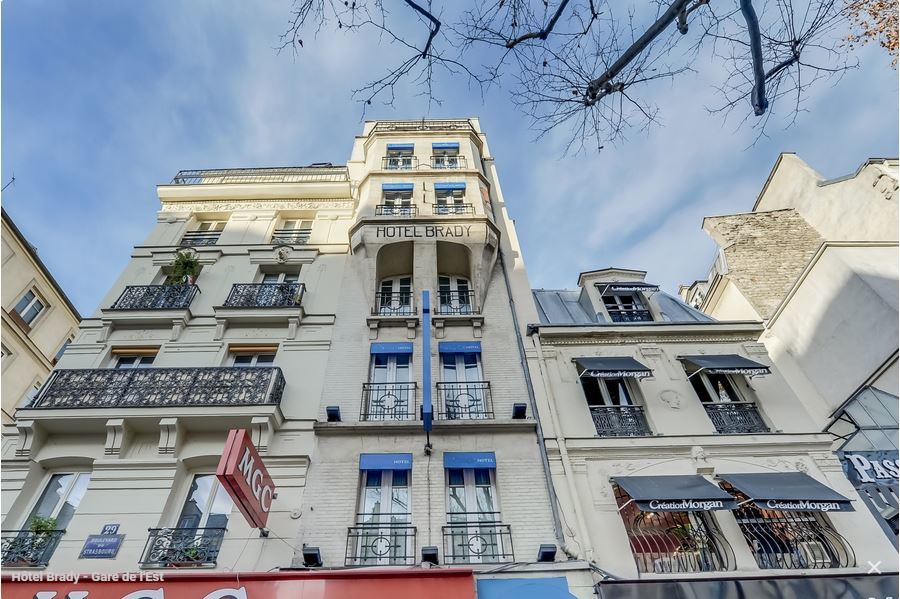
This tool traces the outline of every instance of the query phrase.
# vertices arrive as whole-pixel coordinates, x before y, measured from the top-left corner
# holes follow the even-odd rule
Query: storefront
[[[475,599],[475,582],[471,569],[416,569],[312,571],[285,571],[269,573],[199,573],[175,574],[146,571],[102,576],[105,580],[92,580],[90,574],[79,574],[79,581],[53,582],[47,579],[52,576],[74,576],[66,573],[28,572],[2,575],[3,598],[9,599],[212,599],[382,599]]]

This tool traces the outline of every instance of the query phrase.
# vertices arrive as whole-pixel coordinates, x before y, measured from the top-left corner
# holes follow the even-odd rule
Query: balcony
[[[590,406],[590,412],[598,436],[605,437],[648,436],[652,434],[645,417],[643,406],[629,406]]]
[[[476,134],[475,129],[468,120],[460,119],[447,119],[443,120],[433,119],[429,120],[424,119],[420,120],[396,121],[378,121],[373,128],[372,133],[400,132],[419,131],[462,131]]]
[[[38,568],[46,567],[61,538],[65,534],[65,530],[54,530],[35,532],[28,530],[5,530],[0,532],[0,559],[4,568],[17,568],[21,567]]]
[[[214,567],[226,532],[226,528],[160,528],[158,529],[148,529],[148,538],[140,561],[141,567],[148,568]]]
[[[469,203],[437,203],[432,205],[433,215],[474,215],[474,206]]]
[[[490,382],[485,381],[475,382],[445,382],[437,383],[438,418],[449,420],[474,420],[493,419],[494,415],[492,407]]]
[[[358,514],[357,519],[360,524],[348,528],[345,561],[345,566],[417,565],[416,547],[416,527],[409,525],[409,514]]]
[[[343,182],[350,180],[347,169],[344,165],[336,167],[327,162],[303,167],[242,168],[224,169],[180,170],[172,181],[172,185],[244,184],[265,183]]]
[[[272,236],[271,243],[275,245],[300,245],[308,243],[311,235],[311,229],[305,228],[303,229],[275,229]]]
[[[735,513],[735,518],[757,564],[760,569],[818,569],[845,568],[855,566],[856,562],[854,551],[845,538],[837,533],[822,514],[813,512],[793,511],[761,510],[752,505],[743,504]]]
[[[433,169],[463,169],[467,168],[467,165],[465,156],[453,155],[433,155],[431,158],[431,165]]]
[[[382,169],[387,170],[412,170],[418,168],[418,158],[411,155],[404,155],[402,156],[386,156],[382,158]]]
[[[376,292],[375,305],[373,309],[373,315],[378,316],[392,316],[407,317],[416,315],[416,309],[413,300],[413,295],[412,291],[403,291],[399,292]]]
[[[223,306],[229,308],[292,308],[300,306],[306,286],[302,283],[263,283],[261,284],[234,284],[230,293]]]
[[[181,240],[180,245],[185,247],[204,246],[212,246],[216,244],[221,234],[221,231],[192,231],[185,233]]]
[[[398,205],[388,204],[376,204],[375,215],[378,216],[391,216],[408,217],[417,216],[418,213],[417,206],[413,205],[406,205],[402,204]]]
[[[437,315],[469,315],[481,313],[475,304],[475,293],[472,291],[449,291],[439,290],[437,294],[438,302],[434,312]]]
[[[449,519],[455,520],[442,527],[444,546],[444,564],[480,564],[513,562],[514,558],[510,526],[499,522],[500,516],[499,512],[481,512],[477,513],[458,513],[448,514]]]
[[[285,383],[280,367],[209,367],[203,368],[77,369],[55,370],[27,409],[94,408],[165,408],[207,406],[251,406],[280,404]]]
[[[704,407],[717,432],[725,434],[746,433],[766,433],[771,431],[761,417],[757,408],[753,402],[723,402],[721,403],[704,403]]]
[[[653,322],[653,318],[651,312],[645,309],[608,309],[611,320],[616,323],[645,322]]]
[[[188,309],[198,290],[196,285],[180,285],[157,285],[127,286],[123,292],[109,309],[114,310],[171,310]]]
[[[408,421],[416,419],[417,394],[417,382],[396,382],[392,383],[363,383],[360,421]]]

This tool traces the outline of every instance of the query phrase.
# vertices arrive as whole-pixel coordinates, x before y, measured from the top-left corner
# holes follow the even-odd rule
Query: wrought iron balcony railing
[[[437,203],[432,205],[433,214],[438,215],[474,215],[474,206],[469,203]]]
[[[413,295],[412,290],[392,293],[382,292],[376,292],[376,303],[373,309],[373,315],[384,316],[412,316],[416,314],[416,309],[413,300]]]
[[[387,170],[411,170],[418,167],[418,160],[417,156],[405,155],[403,156],[386,156],[382,158],[382,169]]]
[[[271,243],[278,245],[300,245],[308,243],[311,235],[311,229],[306,228],[300,229],[275,229],[273,232]]]
[[[28,409],[158,407],[280,405],[285,382],[280,367],[205,367],[199,368],[74,369],[54,370],[31,404]]]
[[[475,129],[468,120],[456,119],[423,119],[419,120],[393,121],[378,121],[373,128],[372,133],[377,133],[399,131],[397,132],[418,131],[442,131],[446,130],[459,131],[463,131],[475,133]]]
[[[493,419],[494,415],[492,407],[490,382],[485,381],[475,382],[437,382],[438,418],[450,420],[488,419]]]
[[[752,402],[722,402],[720,403],[703,403],[704,407],[717,432],[726,434],[743,433],[765,433],[770,431],[760,415],[756,405]]]
[[[431,158],[431,166],[435,169],[465,169],[467,165],[465,156],[455,155],[433,155]]]
[[[464,315],[477,314],[480,312],[475,303],[475,293],[472,291],[463,291],[465,292],[439,290],[437,293],[438,304],[435,308],[435,314],[440,315]]]
[[[171,184],[180,185],[237,184],[264,183],[338,182],[349,181],[348,169],[343,166],[334,166],[328,163],[324,163],[301,167],[280,167],[185,170],[178,171]]]
[[[180,243],[181,246],[209,246],[216,245],[221,234],[221,231],[189,231],[183,236]]]
[[[148,529],[148,538],[140,561],[141,567],[161,568],[214,567],[227,529],[223,528],[159,528],[157,529]]]
[[[417,392],[417,382],[395,382],[393,383],[363,383],[360,421],[379,421],[416,420]]]
[[[591,406],[590,411],[593,422],[598,435],[602,437],[643,436],[648,436],[652,434],[645,417],[643,406],[625,405],[627,406]]]
[[[199,290],[196,285],[179,284],[177,285],[157,285],[127,286],[119,297],[110,308],[110,310],[175,310],[188,308]]]
[[[448,514],[448,524],[442,528],[444,543],[444,563],[451,564],[500,563],[514,561],[513,549],[510,526],[500,522],[500,514],[496,512],[480,512],[478,513],[458,513]]]
[[[417,564],[416,545],[416,528],[410,524],[410,516],[406,514],[357,514],[357,525],[348,528],[345,558],[345,566],[408,565]]]
[[[223,305],[227,307],[252,308],[282,308],[297,307],[301,305],[305,287],[304,283],[294,282],[290,283],[233,284],[230,294]]]
[[[405,217],[416,216],[418,212],[417,206],[410,204],[401,204],[397,205],[389,204],[377,204],[375,212],[376,216],[398,216]]]
[[[3,567],[43,567],[47,565],[61,538],[65,534],[65,530],[53,530],[38,532],[27,530],[5,530],[0,532],[0,561]]]
[[[651,312],[645,309],[608,309],[609,314],[612,322],[652,322],[653,318]]]

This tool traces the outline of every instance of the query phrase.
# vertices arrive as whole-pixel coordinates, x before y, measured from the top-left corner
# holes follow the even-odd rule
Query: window
[[[412,293],[411,276],[399,276],[385,279],[381,281],[377,295],[376,302],[376,314],[384,316],[391,316],[395,315],[404,316],[408,316],[414,314],[412,307]]]
[[[415,418],[415,383],[410,381],[411,353],[374,353],[371,358],[369,383],[364,386],[364,404],[361,416],[363,420],[410,420]]]
[[[580,380],[589,406],[628,406],[635,405],[629,386],[629,381],[624,378],[603,378],[583,376]]]
[[[181,245],[201,245],[215,245],[227,221],[209,220],[198,222],[195,229],[186,233],[182,239]]]
[[[28,529],[33,518],[56,518],[55,530],[65,530],[71,521],[85,493],[90,481],[90,473],[60,473],[53,474],[38,501],[23,524],[23,529]]]
[[[283,221],[281,228],[276,228],[273,232],[272,242],[284,244],[305,244],[309,242],[311,235],[313,224],[313,220],[291,219],[287,219]]]
[[[601,297],[612,322],[649,322],[653,321],[652,315],[645,305],[640,295],[636,293],[619,293],[615,294],[605,294]]]
[[[45,304],[34,289],[29,289],[19,301],[14,308],[15,312],[25,324],[30,326],[38,316],[45,308]]]
[[[718,432],[727,434],[736,433],[768,432],[769,428],[763,419],[755,403],[750,398],[751,391],[743,375],[712,373],[702,369],[690,375],[689,379],[713,424]]]
[[[405,191],[384,191],[383,201],[381,206],[379,207],[378,214],[383,215],[412,216],[415,214],[414,209],[415,208],[412,204],[412,190]]]
[[[490,563],[510,560],[512,556],[511,539],[508,526],[500,524],[500,514],[495,485],[493,469],[481,468],[447,468],[446,472],[447,490],[447,517],[448,525],[445,529],[445,561],[449,563]]]
[[[348,544],[354,546],[356,554],[348,554],[347,565],[381,565],[415,563],[415,528],[411,528],[409,470],[366,470],[361,473],[361,488],[357,518],[357,526],[351,528]]]
[[[438,276],[438,293],[439,299],[438,314],[469,314],[473,312],[472,305],[473,305],[474,295],[471,291],[468,279],[456,276]]]
[[[437,214],[461,214],[466,212],[467,206],[464,202],[465,200],[465,189],[435,189],[435,195],[436,203],[435,210]]]
[[[53,364],[56,364],[61,358],[65,352],[67,348],[74,339],[74,335],[70,335],[63,343],[59,349],[56,353],[52,361]]]
[[[462,161],[459,152],[458,146],[451,148],[433,148],[432,167],[436,169],[457,169],[462,167]]]
[[[299,280],[299,273],[283,273],[264,273],[261,283],[266,284],[295,283]]]
[[[439,417],[450,419],[479,419],[492,418],[493,414],[490,402],[489,383],[483,380],[480,353],[441,353],[441,381],[438,385],[438,393],[441,404],[439,408]]]
[[[121,369],[148,368],[153,365],[156,355],[119,355],[114,368]]]
[[[239,367],[268,367],[274,365],[275,353],[241,353],[233,355],[232,366]]]
[[[735,380],[738,375],[716,374],[712,374],[700,371],[690,376],[691,382],[701,401],[705,403],[716,403],[739,402],[745,401],[738,390],[737,380]]]
[[[233,502],[214,474],[204,474],[194,476],[189,492],[178,519],[177,528],[187,529],[216,528],[226,529],[233,506]]]
[[[387,154],[384,160],[384,168],[388,170],[408,170],[413,168],[415,164],[415,158],[413,152],[415,147],[411,144],[398,144],[394,146],[388,144]]]

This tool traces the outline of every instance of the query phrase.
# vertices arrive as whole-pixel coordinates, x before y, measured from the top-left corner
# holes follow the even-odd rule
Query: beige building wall
[[[80,315],[39,258],[37,253],[4,210],[2,214],[2,281],[2,347],[2,424],[6,425],[12,422],[15,410],[28,400],[45,380],[56,362],[56,356],[77,329]],[[44,307],[29,325],[14,309],[28,292],[34,292]]]

